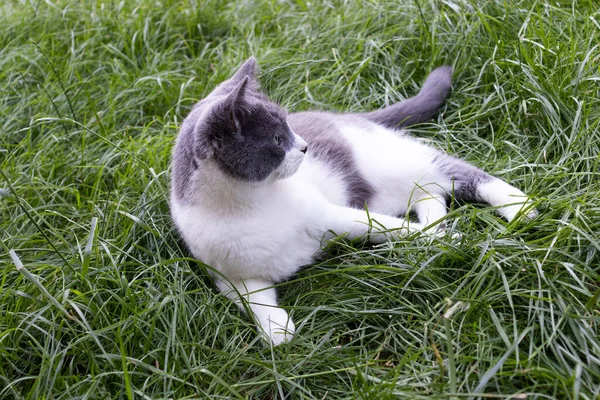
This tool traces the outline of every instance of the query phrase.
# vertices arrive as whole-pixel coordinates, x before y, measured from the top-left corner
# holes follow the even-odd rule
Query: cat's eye
[[[280,145],[281,141],[281,137],[279,135],[275,135],[274,137],[274,141],[276,145]]]

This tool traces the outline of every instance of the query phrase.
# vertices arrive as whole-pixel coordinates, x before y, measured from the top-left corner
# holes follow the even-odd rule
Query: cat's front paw
[[[505,205],[500,208],[499,211],[508,221],[513,221],[514,219],[518,219],[531,220],[535,218],[539,215],[538,211],[535,209],[531,201],[527,199],[527,201],[521,204],[517,204]]]
[[[280,309],[274,309],[260,324],[258,328],[261,332],[263,338],[266,342],[276,346],[289,341],[292,339],[295,332],[295,326],[292,320],[284,310]]]
[[[381,225],[371,231],[369,235],[369,241],[373,244],[382,244],[392,240],[392,241],[401,239],[411,235],[431,234],[431,230],[426,230],[426,226],[420,223],[401,220],[401,223],[396,226],[392,225],[385,226]]]
[[[293,337],[295,331],[295,327],[292,321],[289,320],[288,324],[285,328],[279,327],[271,328],[268,333],[268,340],[273,346],[277,346],[284,343],[291,341]]]

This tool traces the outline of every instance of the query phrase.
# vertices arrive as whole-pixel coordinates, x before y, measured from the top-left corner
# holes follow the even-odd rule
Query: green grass
[[[463,398],[599,399],[600,393],[600,168],[600,15],[596,1],[470,1],[466,0],[362,1],[193,1],[7,0],[0,5],[0,399],[83,398],[304,398],[308,399]],[[291,313],[299,329],[293,342],[273,349],[263,346],[250,321],[216,291],[201,264],[192,260],[171,226],[168,207],[170,149],[180,123],[191,107],[251,54],[259,58],[264,91],[289,109],[370,110],[415,94],[429,70],[443,64],[454,65],[454,91],[440,118],[415,128],[414,133],[535,195],[541,217],[525,224],[506,223],[488,208],[455,203],[447,221],[463,238],[459,240],[403,241],[375,248],[344,242],[329,243],[327,260],[302,270],[294,280],[279,285],[281,304]]]

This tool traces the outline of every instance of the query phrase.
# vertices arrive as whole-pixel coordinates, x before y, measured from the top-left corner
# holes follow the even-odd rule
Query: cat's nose
[[[308,146],[306,142],[299,136],[296,134],[294,134],[295,140],[295,147],[303,153],[306,153],[308,148]]]

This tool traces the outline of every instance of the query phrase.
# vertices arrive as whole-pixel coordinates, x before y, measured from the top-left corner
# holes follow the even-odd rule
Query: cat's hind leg
[[[292,339],[295,329],[294,324],[288,315],[286,311],[278,307],[276,296],[276,290],[272,287],[273,283],[267,280],[261,279],[242,279],[225,281],[216,279],[216,283],[221,292],[236,303],[244,312],[248,307],[252,313],[259,331],[267,342],[275,346],[288,341]]]
[[[510,222],[521,213],[528,218],[533,218],[538,215],[528,196],[520,190],[498,178],[494,177],[475,167],[459,159],[440,153],[435,162],[441,173],[450,179],[452,187],[451,189],[456,199],[471,202],[482,202],[497,208],[498,212]]]
[[[521,213],[528,218],[532,219],[537,216],[537,212],[532,206],[528,196],[523,192],[498,178],[493,177],[488,181],[480,183],[477,188],[477,195],[479,200],[498,208],[497,211],[509,221],[513,220]]]

